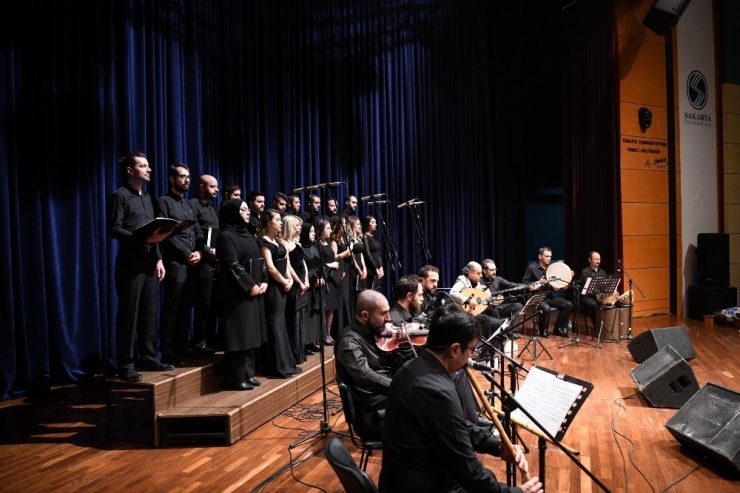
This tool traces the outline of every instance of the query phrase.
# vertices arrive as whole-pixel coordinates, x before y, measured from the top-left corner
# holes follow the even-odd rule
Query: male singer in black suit
[[[202,254],[197,245],[202,245],[202,234],[192,206],[183,196],[190,188],[190,170],[185,164],[177,163],[168,168],[168,178],[171,186],[168,194],[158,198],[156,207],[158,216],[171,218],[179,221],[192,220],[195,224],[169,236],[163,243],[163,258],[167,275],[164,285],[164,300],[160,317],[160,341],[163,361],[174,366],[185,366],[182,356],[193,355],[189,343],[189,334],[191,319],[191,311],[194,306],[196,281],[198,276],[197,267],[202,259]]]
[[[134,236],[133,232],[156,217],[150,196],[143,187],[150,181],[151,169],[145,154],[139,151],[134,151],[119,159],[119,163],[126,172],[127,184],[109,195],[107,206],[107,224],[111,238],[118,240],[120,246],[116,256],[115,269],[115,284],[118,297],[118,307],[116,319],[116,357],[118,369],[118,377],[126,381],[139,381],[143,378],[134,367],[134,340],[137,344],[140,370],[171,371],[173,367],[160,362],[157,356],[156,339],[156,323],[158,283],[165,278],[165,270],[160,252],[157,244],[169,235],[158,230],[143,238]]]

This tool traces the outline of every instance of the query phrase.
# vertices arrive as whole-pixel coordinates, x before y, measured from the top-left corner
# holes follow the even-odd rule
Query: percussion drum
[[[569,284],[572,279],[572,273],[570,268],[563,262],[556,262],[547,267],[545,279],[552,287],[560,289],[568,287]]]

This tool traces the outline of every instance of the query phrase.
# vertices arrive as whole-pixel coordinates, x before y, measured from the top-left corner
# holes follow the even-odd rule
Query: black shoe
[[[539,337],[542,338],[550,338],[550,335],[546,332],[540,332]]]
[[[173,355],[162,355],[161,362],[165,364],[170,365],[174,367],[183,367],[187,365],[182,359],[177,356]]]
[[[335,342],[335,341],[331,340],[333,341],[324,341],[324,345],[327,346],[334,346]]]
[[[117,376],[119,379],[130,382],[137,382],[142,380],[142,375],[134,369],[130,368],[123,368],[118,370]]]
[[[182,358],[202,358],[205,356],[203,352],[197,346],[193,346],[183,350],[178,351],[178,356]]]
[[[554,329],[553,334],[560,337],[569,337],[568,333],[564,330],[559,328],[555,328],[557,329]]]
[[[197,350],[204,356],[210,356],[216,353],[217,351],[216,349],[205,345],[201,346],[196,346]]]
[[[251,378],[249,378],[246,380],[247,384],[251,385],[256,387],[261,385],[261,382],[260,382],[253,377]]]
[[[306,346],[306,350],[308,351],[309,350],[313,351],[315,353],[320,351],[320,347],[314,344],[310,344]]]
[[[226,382],[221,382],[220,387],[225,390],[231,390],[242,391],[253,390],[254,388],[253,386],[245,382],[240,382],[235,384]]]
[[[143,371],[162,371],[164,372],[168,371],[172,371],[175,369],[175,365],[163,363],[158,360],[152,360],[141,364],[139,369]]]
[[[305,352],[305,354],[310,356],[311,355],[315,355],[315,351],[314,351],[310,349],[306,349]]]

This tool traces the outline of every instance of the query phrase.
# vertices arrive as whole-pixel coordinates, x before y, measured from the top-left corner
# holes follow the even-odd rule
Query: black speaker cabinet
[[[725,233],[700,233],[697,237],[697,246],[696,253],[698,257],[698,285],[704,287],[725,287],[729,286],[730,258],[729,234]]]
[[[664,35],[672,28],[676,26],[680,17],[691,0],[656,0],[651,7],[643,21],[643,25],[654,32],[659,35]]]
[[[736,474],[740,474],[740,393],[725,388],[708,382],[700,391],[693,395],[665,425],[671,434],[682,444],[699,450],[706,454],[712,461],[729,468],[733,469]]]
[[[650,404],[655,407],[679,408],[689,400],[699,389],[698,383],[691,367],[671,346],[665,346],[632,371],[631,374],[640,391]]]
[[[628,349],[636,362],[642,363],[662,348],[670,344],[685,360],[690,360],[696,357],[694,349],[689,337],[685,326],[672,327],[657,329],[652,329],[642,333],[633,339],[628,345]]]
[[[704,287],[692,285],[687,289],[688,317],[697,320],[703,320],[704,315],[712,315],[723,309],[737,306],[737,288],[732,286],[728,287]]]

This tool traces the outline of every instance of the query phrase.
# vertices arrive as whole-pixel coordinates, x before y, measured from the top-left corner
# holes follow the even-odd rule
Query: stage
[[[2,428],[0,477],[5,491],[121,491],[251,491],[267,480],[263,491],[310,491],[309,487],[297,482],[286,467],[292,459],[295,478],[328,491],[341,491],[340,484],[323,456],[324,438],[313,439],[289,451],[289,445],[308,433],[318,430],[322,414],[321,391],[306,390],[309,395],[296,406],[281,396],[284,411],[272,418],[267,406],[278,403],[277,388],[281,385],[300,389],[299,376],[287,381],[270,381],[259,394],[261,401],[252,413],[245,413],[242,424],[252,415],[263,423],[230,446],[196,438],[174,441],[168,446],[153,447],[150,443],[107,430],[105,379],[72,387],[54,388],[45,398],[0,402]],[[658,492],[690,472],[689,476],[668,491],[691,492],[699,490],[718,492],[738,491],[740,478],[706,460],[694,471],[702,457],[682,448],[664,426],[678,410],[651,407],[642,395],[624,400],[621,410],[615,402],[639,391],[629,372],[639,365],[632,359],[625,340],[619,343],[602,343],[603,349],[582,345],[559,348],[567,339],[554,337],[543,341],[553,358],[540,354],[536,364],[594,384],[594,388],[563,439],[564,443],[580,452],[579,458],[612,492],[625,491],[625,482],[633,492],[650,491],[650,486],[629,461],[630,444],[624,437],[615,438],[614,429],[634,442],[633,460]],[[701,387],[710,381],[740,393],[740,336],[739,329],[715,323],[711,328],[700,322],[665,315],[634,319],[634,336],[649,329],[685,325],[697,357],[688,362]],[[546,491],[598,491],[598,487],[553,445],[548,445]],[[329,423],[338,431],[347,431],[333,382],[329,388]],[[537,438],[525,430],[520,435],[531,451],[527,456],[532,473],[538,470]],[[484,463],[503,481],[505,472],[499,459],[483,457]],[[370,458],[368,473],[376,482],[380,471],[382,452]],[[304,373],[315,383],[317,363],[317,356],[305,365]],[[210,387],[205,394],[214,393],[214,402],[234,400]],[[527,352],[521,356],[527,369],[531,366]],[[360,453],[344,440],[357,461]],[[591,342],[591,336],[581,334],[582,341]],[[480,385],[489,386],[480,376]]]

